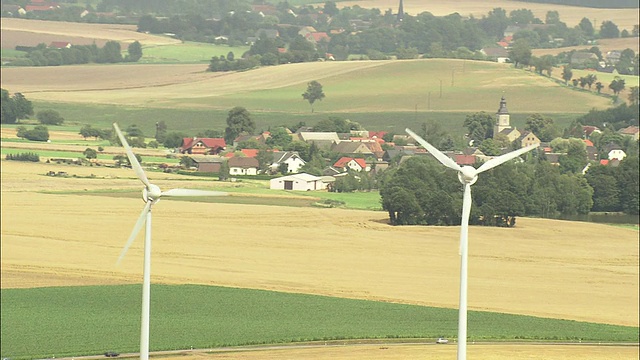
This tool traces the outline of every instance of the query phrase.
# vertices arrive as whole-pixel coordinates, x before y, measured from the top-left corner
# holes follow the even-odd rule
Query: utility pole
[[[455,68],[452,68],[451,77],[451,85],[453,88],[454,84],[454,76]]]
[[[442,98],[442,79],[438,80],[440,81],[440,93],[439,98]]]

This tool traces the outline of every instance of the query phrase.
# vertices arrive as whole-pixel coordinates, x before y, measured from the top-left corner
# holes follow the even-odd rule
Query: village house
[[[356,155],[373,156],[374,154],[366,144],[362,142],[358,141],[340,141],[340,142],[332,146],[331,151],[341,154],[348,155]]]
[[[224,138],[201,138],[194,137],[190,138],[183,138],[183,145],[179,148],[179,152],[184,154],[205,155],[217,155],[226,149],[226,144]]]
[[[257,175],[259,168],[259,163],[256,158],[248,157],[236,157],[238,156],[230,158],[228,161],[229,171],[229,175]]]
[[[618,132],[623,135],[627,136],[631,136],[635,141],[639,141],[640,128],[637,126],[632,125],[632,126],[627,127],[619,130]]]
[[[527,147],[533,145],[535,145],[540,146],[541,142],[539,139],[533,132],[529,131],[525,131],[517,140],[519,143],[520,147]]]
[[[194,162],[198,172],[219,173],[222,165],[224,163],[225,159],[221,157],[217,156],[191,156],[191,158]]]
[[[48,47],[48,48],[53,49],[67,49],[71,48],[72,44],[70,42],[62,41],[52,41]]]
[[[297,134],[299,140],[311,144],[315,144],[319,148],[324,150],[328,150],[332,148],[336,144],[341,141],[336,132],[300,132]]]
[[[270,189],[279,190],[307,191],[322,190],[326,189],[327,185],[321,177],[316,176],[304,173],[299,174],[289,175],[272,179],[270,181]]]
[[[300,157],[298,152],[286,151],[273,151],[273,161],[270,167],[270,171],[273,173],[277,172],[281,165],[282,164],[286,164],[288,174],[289,173],[297,173],[301,170],[299,169],[307,163]]]
[[[370,171],[370,167],[366,163],[365,159],[359,158],[343,157],[334,163],[332,167],[342,172],[346,172],[350,170],[358,172],[363,171]]]

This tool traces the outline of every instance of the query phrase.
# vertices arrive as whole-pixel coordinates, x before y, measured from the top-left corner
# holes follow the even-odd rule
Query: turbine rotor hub
[[[478,178],[477,171],[476,169],[470,166],[463,166],[459,172],[458,171],[458,175],[459,181],[463,184],[468,184],[472,185],[476,182]]]
[[[161,189],[156,185],[152,184],[150,184],[147,190],[147,197],[153,201],[155,201],[159,199],[162,193]]]

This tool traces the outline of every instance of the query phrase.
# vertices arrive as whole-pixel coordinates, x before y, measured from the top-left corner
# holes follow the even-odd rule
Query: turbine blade
[[[467,251],[468,243],[468,226],[469,220],[472,201],[471,192],[471,185],[468,183],[466,183],[463,198],[463,204],[461,224],[460,247],[459,251],[459,255],[463,255]]]
[[[137,176],[143,183],[149,189],[150,183],[146,175],[137,159],[134,154],[132,150],[118,126],[116,122],[113,125],[120,140],[124,148],[125,148],[126,154]]]
[[[137,236],[139,232],[145,223],[146,221],[146,216],[150,209],[152,202],[148,201],[142,211],[133,229],[127,242],[122,250],[118,259],[116,265],[119,265],[121,261]]]
[[[514,159],[519,156],[538,147],[539,146],[534,144],[524,148],[519,149],[514,151],[489,160],[480,166],[477,170],[478,174],[493,168],[507,161]]]
[[[409,129],[407,127],[406,132],[422,145],[426,149],[440,162],[444,165],[452,169],[457,171],[461,171],[463,169],[455,161],[441,152],[436,148]]]
[[[176,197],[193,196],[226,196],[229,194],[225,192],[216,191],[212,191],[192,189],[172,189],[161,193],[163,197],[164,196],[172,196]]]

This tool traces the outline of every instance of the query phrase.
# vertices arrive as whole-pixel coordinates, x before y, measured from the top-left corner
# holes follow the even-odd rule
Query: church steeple
[[[400,0],[399,5],[397,17],[397,19],[400,23],[403,19],[404,15],[403,3],[403,0]]]
[[[496,114],[496,122],[494,126],[494,138],[501,132],[506,129],[511,129],[510,122],[510,116],[506,106],[506,101],[504,95],[503,95],[500,102],[500,106]]]

